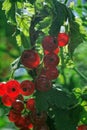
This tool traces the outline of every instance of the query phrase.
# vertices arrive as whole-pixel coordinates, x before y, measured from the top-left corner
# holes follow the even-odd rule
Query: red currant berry
[[[51,89],[52,85],[50,80],[45,76],[42,76],[41,74],[41,76],[37,78],[35,83],[36,87],[37,90],[42,91],[47,91]]]
[[[35,87],[34,83],[32,81],[26,80],[24,81],[20,84],[21,91],[20,89],[21,93],[22,94],[25,96],[28,96],[34,93]]]
[[[43,49],[48,51],[49,52],[53,52],[58,46],[56,38],[51,36],[48,36],[44,37],[44,38],[42,42],[42,45]]]
[[[58,46],[62,47],[68,44],[69,40],[69,36],[65,33],[59,33],[57,38],[58,40]]]
[[[16,121],[15,124],[17,127],[21,128],[25,126],[25,118],[26,117],[22,116],[19,118],[20,119]]]
[[[38,54],[38,53],[33,50],[25,50],[22,54],[21,58],[21,62],[25,67],[33,69],[33,68],[37,68],[40,63],[40,58]]]
[[[24,109],[24,105],[22,101],[18,100],[15,100],[12,104],[13,109],[18,112],[20,112]]]
[[[7,95],[9,95],[11,97],[17,97],[19,95],[20,91],[20,85],[18,81],[14,80],[11,80],[7,82],[6,85],[6,91]]]
[[[6,94],[6,83],[2,82],[0,84],[0,96],[4,96],[2,95]]]
[[[8,119],[12,122],[16,122],[20,119],[21,115],[22,114],[15,112],[17,111],[11,110],[10,111],[8,115]]]
[[[59,47],[57,48],[52,52],[55,53],[57,55],[59,53],[60,49]],[[44,51],[45,56],[46,55],[50,53],[49,51],[45,50]]]
[[[30,115],[26,115],[25,118],[25,123],[24,127],[28,127],[30,125],[31,121]]]
[[[85,125],[82,125],[78,126],[77,130],[87,130],[87,126]]]
[[[29,99],[28,99],[26,103],[26,108],[32,111],[35,110],[35,99],[33,98]]]
[[[50,53],[46,55],[45,56],[43,60],[45,67],[56,66],[57,66],[57,65],[59,62],[59,58],[56,54],[52,53]]]
[[[2,101],[3,105],[8,106],[12,106],[13,101],[14,103],[15,98],[12,98],[7,95],[5,95],[2,97]]]
[[[59,74],[58,71],[56,67],[49,67],[48,69],[47,67],[46,74],[47,78],[50,80],[56,79],[57,78]]]
[[[28,126],[29,130],[33,130],[34,127],[32,123],[31,122]]]

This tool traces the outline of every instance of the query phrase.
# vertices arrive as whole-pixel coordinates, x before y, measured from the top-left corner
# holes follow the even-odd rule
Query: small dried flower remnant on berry
[[[20,85],[21,90],[20,91],[22,95],[27,96],[28,96],[34,93],[35,87],[35,86],[33,82],[28,80],[24,80]]]
[[[18,81],[14,80],[9,80],[6,84],[6,92],[8,96],[13,97],[17,97],[20,93],[20,83]]]

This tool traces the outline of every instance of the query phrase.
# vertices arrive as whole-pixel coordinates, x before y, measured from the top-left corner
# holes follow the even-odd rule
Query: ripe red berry
[[[28,126],[29,130],[33,130],[34,127],[32,123],[31,122]]]
[[[7,82],[6,85],[6,91],[7,95],[9,95],[11,97],[17,97],[19,95],[20,91],[20,83],[18,81],[14,80],[11,80]]]
[[[59,62],[59,58],[56,54],[52,53],[50,53],[46,55],[45,56],[43,60],[45,67],[56,66],[57,66],[57,65]]]
[[[2,95],[6,94],[6,83],[2,82],[0,84],[0,96],[4,96]]]
[[[79,126],[78,126],[77,130],[87,130],[87,125],[81,125]]]
[[[38,53],[33,50],[25,50],[22,54],[21,58],[21,62],[25,67],[33,69],[33,68],[37,68],[40,63],[40,58],[38,54]]]
[[[59,33],[57,38],[58,42],[58,46],[62,47],[68,44],[69,38],[69,36],[65,33]]]
[[[44,37],[44,38],[42,42],[42,45],[43,49],[48,51],[49,52],[53,52],[58,46],[56,38],[51,36],[48,36]]]
[[[2,100],[3,105],[8,106],[12,106],[13,101],[14,103],[15,98],[12,98],[7,95],[3,95]]]
[[[49,80],[52,80],[57,78],[59,74],[57,68],[55,67],[50,67],[46,69],[46,75]]]
[[[24,127],[26,122],[25,121],[25,117],[24,116],[20,116],[19,121],[18,119],[15,123],[16,126],[20,128]]]
[[[21,94],[25,95],[23,96],[28,96],[34,93],[35,87],[34,83],[32,81],[27,80],[23,81],[20,85],[21,91],[20,89]]]
[[[57,48],[52,52],[55,53],[57,55],[59,53],[60,49],[59,47]],[[44,51],[45,56],[46,55],[50,53],[49,51],[45,50]]]
[[[46,91],[50,90],[52,86],[51,83],[51,81],[45,76],[43,75],[39,77],[36,79],[35,85],[37,90],[42,91]]]
[[[18,100],[15,100],[12,104],[13,109],[18,112],[20,112],[24,109],[24,105],[22,101]]]
[[[35,110],[35,99],[33,98],[29,99],[28,99],[26,103],[26,108],[32,111]]]
[[[8,119],[12,122],[16,122],[20,119],[21,115],[22,114],[15,112],[17,111],[11,110],[10,111],[8,115]]]

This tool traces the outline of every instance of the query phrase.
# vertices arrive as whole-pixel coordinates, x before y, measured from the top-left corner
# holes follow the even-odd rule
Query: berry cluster
[[[34,79],[34,82],[33,82],[29,80],[25,80],[20,83],[16,80],[10,80],[5,83],[4,82],[0,83],[0,96],[3,98],[1,99],[3,104],[4,105],[8,107],[11,107],[10,111],[8,114],[8,119],[12,122],[18,127],[21,129],[19,130],[49,130],[49,128],[46,123],[47,118],[47,114],[45,112],[37,113],[35,102],[33,95],[35,91],[35,89],[43,92],[47,91],[52,88],[52,83],[51,81],[57,78],[59,74],[58,69],[57,71],[57,66],[59,63],[59,58],[58,53],[60,49],[58,48],[63,46],[67,45],[67,44],[69,40],[69,36],[65,33],[60,33],[59,32],[58,37],[49,36],[45,36],[42,42],[42,45],[44,53],[43,61],[44,62],[40,63],[40,57],[38,53],[36,51],[32,50],[24,50],[22,54],[20,59],[22,64],[30,70],[32,70],[30,69],[37,70],[39,67],[39,71],[37,72],[36,79]],[[41,65],[42,67],[39,66]],[[25,98],[26,97],[28,98]]]

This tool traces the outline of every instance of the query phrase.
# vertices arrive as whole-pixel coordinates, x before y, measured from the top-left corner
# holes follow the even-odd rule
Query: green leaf
[[[57,35],[60,30],[61,25],[63,25],[65,21],[66,21],[68,16],[67,11],[67,7],[63,4],[62,4],[55,0],[54,5],[53,11],[54,10],[53,14],[52,23],[49,31],[50,35]]]
[[[73,106],[73,105],[77,104],[77,101],[74,95],[72,94],[67,93],[63,91],[58,90],[58,89],[53,88],[47,92],[41,92],[37,91],[35,94],[36,98],[36,105],[39,111],[47,110],[49,107],[55,107],[56,106],[58,108],[63,108],[66,109],[64,108],[68,109],[68,108]]]
[[[11,0],[6,0],[3,2],[2,9],[3,10],[5,10],[5,14],[7,14],[9,10],[10,10],[12,5],[10,1]]]
[[[57,130],[76,130],[76,128],[78,124],[80,117],[80,115],[82,111],[82,107],[81,106],[77,106],[77,107],[71,110],[58,109],[54,110],[55,115],[54,120],[55,118],[55,125]]]
[[[27,0],[32,4],[34,4],[36,0]]]
[[[17,23],[16,22],[15,15],[15,2],[11,2],[10,0],[5,0],[2,7],[2,10],[5,10],[6,17],[8,18],[8,22],[9,22],[13,24]]]
[[[84,41],[84,37],[85,35],[80,32],[80,25],[76,22],[75,21],[71,21],[70,24],[70,39],[69,48],[69,52],[71,55],[72,56],[75,49],[78,45]]]

